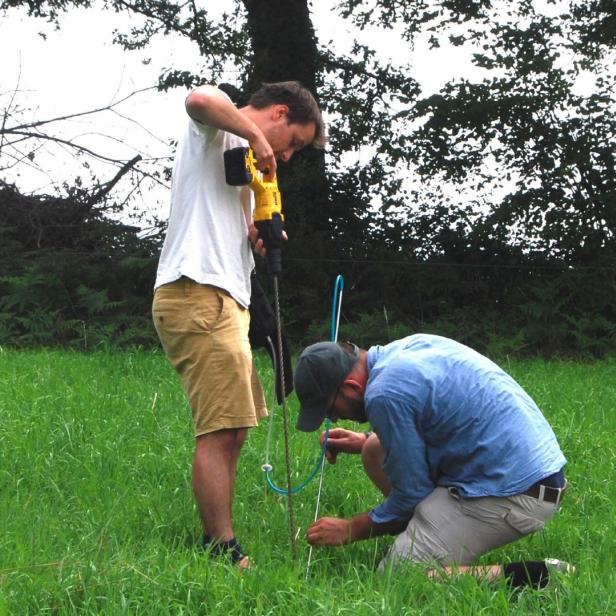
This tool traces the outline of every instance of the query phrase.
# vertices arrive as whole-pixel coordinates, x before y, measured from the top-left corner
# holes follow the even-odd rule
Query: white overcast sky
[[[101,107],[119,99],[134,91],[154,85],[163,67],[173,66],[188,67],[197,48],[178,38],[159,38],[157,44],[141,51],[126,51],[111,42],[114,27],[127,32],[131,22],[125,15],[94,9],[72,10],[60,18],[60,30],[55,31],[50,24],[26,16],[24,11],[11,11],[0,22],[0,79],[1,109],[6,106],[9,93],[18,88],[17,104],[28,109],[23,120],[45,119]],[[83,135],[81,143],[95,146],[106,140],[101,149],[113,147],[110,141],[96,134],[112,135],[115,155],[129,159],[139,152],[145,157],[166,156],[169,152],[168,141],[178,137],[185,122],[183,103],[186,92],[180,88],[167,93],[151,92],[136,97],[118,108],[123,117],[112,114],[74,121],[68,130],[70,136]],[[352,32],[349,23],[336,18],[331,0],[313,0],[312,15],[317,36],[322,45],[331,40],[349,43],[355,35],[376,48],[382,58],[389,57],[401,64],[409,62],[408,46],[397,43],[391,31],[376,30],[362,35]],[[470,72],[469,54],[457,48],[454,52],[444,49],[428,51],[419,43],[414,58],[414,75],[426,92],[436,91],[452,77]],[[59,158],[46,163],[47,174],[23,171],[20,177],[7,176],[25,192],[40,191],[53,192],[53,186],[76,175],[71,163]],[[219,2],[201,0],[200,6],[220,6]],[[142,62],[143,58],[152,58],[148,65]],[[158,195],[158,200],[165,201],[167,197]]]

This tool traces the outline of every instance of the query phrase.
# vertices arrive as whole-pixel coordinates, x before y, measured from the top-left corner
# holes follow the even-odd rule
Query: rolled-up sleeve
[[[426,445],[418,431],[419,419],[415,410],[395,399],[380,396],[371,400],[368,414],[373,427],[378,436],[385,453],[383,469],[391,484],[391,492],[383,503],[371,510],[370,517],[374,523],[384,523],[396,520],[406,520],[412,517],[416,505],[434,490],[435,486],[430,476],[426,453]]]

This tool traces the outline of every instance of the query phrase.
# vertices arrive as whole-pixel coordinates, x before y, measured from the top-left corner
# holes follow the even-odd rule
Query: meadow
[[[79,353],[52,350],[24,351],[0,349],[0,614],[219,614],[223,615],[314,614],[616,614],[616,489],[614,479],[616,456],[616,360],[589,362],[530,360],[500,361],[536,400],[552,424],[568,460],[566,471],[570,484],[560,514],[541,532],[483,557],[482,563],[556,557],[576,564],[576,576],[559,579],[542,591],[511,592],[502,584],[489,584],[466,575],[447,581],[428,581],[422,567],[408,566],[379,575],[374,569],[393,539],[386,537],[349,546],[314,550],[310,577],[306,578],[307,547],[303,536],[314,515],[318,480],[293,497],[298,532],[298,555],[291,559],[286,498],[268,490],[260,467],[264,461],[267,424],[252,430],[241,457],[234,511],[236,533],[256,565],[244,575],[223,562],[211,561],[194,547],[201,533],[190,482],[193,440],[190,416],[179,382],[161,352],[140,351]],[[377,493],[365,482],[357,456],[347,456],[326,468],[320,514],[350,516],[379,503]],[[313,468],[319,453],[316,437],[291,431],[293,482],[298,484]],[[272,437],[273,477],[284,486],[285,470],[281,412],[276,412]],[[259,356],[257,366],[271,391],[269,359]],[[292,422],[298,410],[294,395],[288,404]]]

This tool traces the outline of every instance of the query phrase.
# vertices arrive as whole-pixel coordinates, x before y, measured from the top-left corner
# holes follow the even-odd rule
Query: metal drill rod
[[[282,339],[282,331],[279,300],[278,276],[274,276],[274,292],[276,316],[277,337],[278,345],[278,360],[280,372],[280,380],[282,392],[282,405],[284,429],[285,458],[286,462],[287,480],[287,492],[289,521],[292,559],[295,560],[297,555],[296,540],[296,529],[294,517],[292,498],[292,487],[290,457],[289,436],[289,427],[288,416],[285,393],[284,372],[284,363]]]

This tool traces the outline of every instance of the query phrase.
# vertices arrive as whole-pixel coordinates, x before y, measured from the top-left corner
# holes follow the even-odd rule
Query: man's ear
[[[350,377],[347,377],[343,384],[351,389],[354,393],[359,394],[363,394],[364,389],[361,383],[354,378]]]
[[[273,120],[279,120],[284,117],[288,116],[289,112],[289,106],[282,104],[278,104],[273,106]]]

